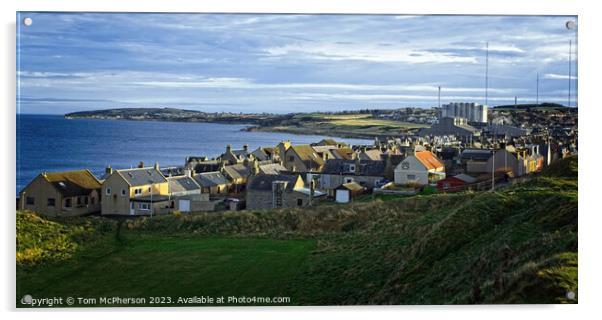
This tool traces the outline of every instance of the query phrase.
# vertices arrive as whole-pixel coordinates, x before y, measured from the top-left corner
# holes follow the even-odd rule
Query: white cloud
[[[362,44],[326,43],[321,43],[304,44],[299,43],[267,48],[263,50],[269,55],[281,57],[291,55],[299,54],[307,56],[314,59],[342,61],[343,60],[360,60],[372,62],[400,62],[413,64],[418,63],[477,63],[477,59],[473,57],[458,56],[451,53],[443,52],[434,52],[426,50],[416,49],[412,49],[406,46],[399,45],[383,47],[376,44]]]
[[[544,79],[557,80],[568,80],[569,78],[568,74],[562,74],[546,73],[548,74],[544,74],[542,78]],[[578,77],[574,76],[571,76],[571,79],[575,80]]]

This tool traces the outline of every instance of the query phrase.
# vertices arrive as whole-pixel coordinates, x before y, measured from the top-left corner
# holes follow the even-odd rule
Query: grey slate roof
[[[225,166],[224,169],[225,173],[232,179],[245,179],[250,175],[251,171],[251,169],[247,167],[243,164],[237,164],[233,165]]]
[[[484,149],[466,149],[462,151],[461,158],[465,160],[471,159],[474,160],[486,161],[490,158],[492,154],[492,150]]]
[[[118,170],[119,174],[127,181],[130,186],[138,186],[159,183],[163,183],[167,182],[166,178],[161,174],[161,172],[151,167],[147,168],[142,168],[128,169]]]
[[[351,165],[356,165],[356,160],[350,160],[334,159],[332,160],[327,160],[324,168],[321,174],[355,174],[355,171],[350,170]],[[368,176],[383,176],[385,171],[386,163],[385,161],[361,160],[359,163],[359,175]]]
[[[194,180],[202,187],[210,187],[227,184],[230,183],[222,173],[218,171],[213,171],[215,172],[206,172],[198,174],[194,176]]]
[[[265,174],[271,175],[275,175],[287,170],[285,167],[278,163],[268,163],[270,164],[259,165],[261,171]]]
[[[194,179],[188,176],[179,176],[175,177],[168,178],[169,182],[170,192],[182,192],[196,190],[200,189],[200,185],[196,183]]]
[[[285,190],[289,192],[293,191],[294,185],[297,180],[298,175],[279,174],[277,175],[261,175],[253,177],[248,186],[247,185],[247,190],[266,191],[272,191],[272,186],[273,182],[280,181],[284,181],[288,183],[288,184]]]

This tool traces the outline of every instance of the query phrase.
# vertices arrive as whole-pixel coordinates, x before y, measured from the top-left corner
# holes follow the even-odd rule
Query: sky
[[[569,41],[573,41],[571,105],[575,105],[577,84],[575,30],[567,30],[564,23],[577,18],[570,16],[426,16],[392,15],[190,14],[107,13],[45,13],[23,12],[17,15],[17,113],[62,114],[75,111],[128,107],[171,107],[214,112],[259,112],[278,113],[412,107],[434,107],[438,105],[437,87],[441,86],[441,103],[456,102],[485,103],[485,77],[486,45],[489,45],[488,105],[514,104],[515,95],[520,103],[536,102],[537,78],[539,73],[539,101],[568,104]],[[33,22],[29,27],[21,23],[28,16]]]

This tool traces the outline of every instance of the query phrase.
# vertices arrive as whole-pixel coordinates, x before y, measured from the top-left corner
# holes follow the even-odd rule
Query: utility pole
[[[441,108],[441,86],[438,86],[438,106],[440,110]]]

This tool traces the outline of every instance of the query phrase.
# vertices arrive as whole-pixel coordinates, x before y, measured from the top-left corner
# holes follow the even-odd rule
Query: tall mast
[[[536,86],[536,104],[539,105],[539,73],[537,73]]]
[[[573,44],[573,39],[569,40],[569,101],[567,105],[567,107],[570,107],[571,105],[571,61],[573,57],[572,58]]]
[[[488,105],[488,58],[489,54],[488,49],[488,41],[486,44],[486,61],[485,80],[485,105]]]

